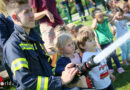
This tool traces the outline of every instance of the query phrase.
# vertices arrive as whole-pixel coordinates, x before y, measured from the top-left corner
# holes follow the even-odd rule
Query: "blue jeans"
[[[80,17],[83,22],[83,20],[86,21],[87,20],[85,16],[84,8],[82,4],[83,3],[76,3],[76,7]]]
[[[107,57],[107,64],[109,69],[113,69],[112,65],[111,58],[113,58],[115,65],[116,63],[117,68],[120,68],[121,67],[117,54],[116,56],[116,51],[114,51],[111,55]],[[111,43],[102,45],[100,45],[102,49],[104,49],[112,43],[111,41]]]

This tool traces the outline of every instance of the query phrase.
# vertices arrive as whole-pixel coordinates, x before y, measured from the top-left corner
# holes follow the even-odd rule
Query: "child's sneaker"
[[[121,67],[117,69],[118,73],[121,74],[126,71]]]
[[[114,69],[109,69],[110,74],[114,73]]]

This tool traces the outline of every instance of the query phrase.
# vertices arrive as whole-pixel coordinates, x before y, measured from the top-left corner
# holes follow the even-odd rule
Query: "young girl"
[[[57,76],[60,76],[62,72],[63,71],[64,71],[66,65],[71,62],[75,64],[79,64],[81,63],[81,59],[78,53],[74,53],[75,49],[74,43],[72,39],[72,36],[70,34],[66,33],[62,33],[62,34],[58,36],[55,40],[55,45],[60,55],[61,56],[57,62],[55,72]],[[83,81],[85,80],[85,76],[84,78],[83,76],[84,80],[83,78],[82,80],[77,82],[77,83],[73,85],[72,83],[71,86],[70,85],[66,87],[71,87],[77,86],[82,87],[87,87],[86,81]]]
[[[111,76],[112,80],[116,79],[115,78],[112,74],[110,76],[106,62],[106,60],[102,60],[98,66],[96,66],[89,71],[89,74],[93,80],[93,82],[95,86],[96,90],[114,90],[112,84],[111,80],[110,79]],[[82,58],[82,62],[87,62],[89,59],[90,58],[94,55],[98,55],[96,54],[100,53],[100,51],[96,49],[96,43],[94,39],[94,33],[91,28],[87,27],[89,28],[81,31],[80,31],[77,37],[77,44],[80,50],[81,50],[83,54]]]
[[[128,2],[124,1],[120,1],[117,3],[117,7],[119,7],[123,10],[125,15],[130,17],[130,0]],[[127,23],[128,30],[130,30],[130,22]]]
[[[103,49],[104,49],[108,46],[113,42],[113,37],[112,33],[111,33],[108,25],[109,23],[108,19],[104,19],[104,15],[102,11],[99,9],[95,9],[92,13],[94,19],[93,21],[92,28],[94,29],[96,36],[96,40],[95,38],[98,48],[102,50]],[[111,73],[115,72],[114,71],[113,67],[112,66],[111,58],[113,58],[114,61],[118,69],[117,70],[120,75],[122,72],[123,74],[124,70],[121,66],[117,55],[116,56],[116,52],[113,52],[107,59],[107,64],[109,68]]]
[[[120,7],[123,11],[126,16],[130,16],[129,7],[128,2],[122,1],[120,1],[117,3],[117,7]]]
[[[112,20],[114,20],[114,24],[116,28],[116,37],[117,39],[124,35],[124,34],[128,32],[127,23],[129,20],[130,22],[130,17],[126,16],[124,16],[124,11],[120,8],[118,7],[114,9],[113,13],[115,16],[116,17]],[[130,47],[130,40],[127,41],[127,42],[123,44],[120,48],[121,48],[122,54],[121,53],[123,62],[124,65],[128,65],[127,59],[128,60],[129,59]]]
[[[75,49],[74,43],[72,39],[72,36],[70,34],[66,33],[61,33],[63,34],[59,35],[55,41],[56,48],[57,48],[59,53],[61,57],[58,61],[57,64],[56,70],[56,73],[60,75],[61,74],[61,70],[60,72],[57,72],[58,70],[57,69],[63,69],[61,68],[57,68],[60,66],[58,64],[65,61],[63,60],[66,58],[68,58],[69,62],[68,60],[69,64],[71,62],[75,64],[80,64],[81,62],[80,58],[78,54],[79,53],[74,53]],[[66,63],[62,63],[64,64],[65,67],[66,65]],[[64,70],[64,67],[63,68]]]

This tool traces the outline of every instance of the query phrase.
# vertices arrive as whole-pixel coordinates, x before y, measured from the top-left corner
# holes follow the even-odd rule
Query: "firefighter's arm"
[[[27,89],[34,90],[38,89],[39,90],[41,89],[46,90],[52,90],[53,87],[53,90],[61,90],[62,84],[61,77],[57,77],[51,76],[50,77],[34,75],[35,74],[31,73],[28,63],[28,62],[24,55],[25,55],[20,47],[18,45],[19,45],[18,42],[16,46],[16,44],[11,43],[13,44],[8,43],[4,48],[4,53],[6,62],[10,68],[13,74],[14,80],[14,81],[19,82],[17,83],[21,85],[19,86],[23,86],[23,89]]]

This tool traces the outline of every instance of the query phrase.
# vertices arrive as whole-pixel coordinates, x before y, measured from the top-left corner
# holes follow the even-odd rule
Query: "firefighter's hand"
[[[65,69],[62,73],[61,77],[62,83],[62,85],[65,85],[71,82],[75,76],[78,71],[78,70],[76,67],[75,68],[73,63],[69,63],[65,68]]]

